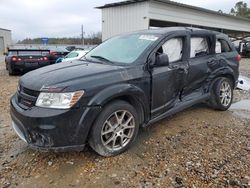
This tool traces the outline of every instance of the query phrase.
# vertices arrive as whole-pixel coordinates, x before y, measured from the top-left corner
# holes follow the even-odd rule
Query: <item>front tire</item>
[[[94,124],[90,134],[89,143],[93,150],[100,155],[105,157],[117,155],[127,150],[131,145],[134,141],[138,133],[139,128],[139,124],[137,112],[136,112],[135,108],[128,103],[124,101],[115,101],[104,107],[104,108]]]
[[[211,93],[211,97],[209,103],[211,107],[218,110],[225,111],[231,106],[233,98],[233,85],[231,80],[227,78],[221,78],[215,82],[212,89]]]

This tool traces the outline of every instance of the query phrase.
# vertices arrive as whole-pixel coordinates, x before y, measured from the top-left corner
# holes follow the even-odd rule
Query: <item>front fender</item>
[[[116,85],[110,86],[102,90],[92,97],[92,99],[88,102],[88,106],[83,114],[79,123],[79,130],[75,131],[79,134],[77,135],[82,135],[82,140],[86,143],[88,139],[89,132],[95,120],[98,116],[99,113],[101,113],[102,107],[107,103],[113,99],[125,96],[133,97],[133,99],[140,103],[143,108],[145,114],[150,112],[149,111],[149,104],[146,96],[142,89],[131,84],[118,84],[120,85]]]
[[[99,92],[89,101],[88,106],[102,106],[113,99],[123,96],[130,96],[137,99],[138,100],[143,104],[148,104],[148,101],[146,95],[141,88],[131,84],[121,84],[117,85],[114,85],[106,88]]]

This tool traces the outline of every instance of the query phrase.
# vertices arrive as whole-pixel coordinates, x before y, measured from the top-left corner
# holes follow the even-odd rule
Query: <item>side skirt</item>
[[[182,101],[184,102],[178,102],[180,103],[176,104],[177,105],[166,112],[151,120],[146,124],[142,127],[145,127],[157,122],[158,121],[170,116],[185,109],[194,105],[202,102],[208,99],[209,99],[210,95],[211,94],[207,93],[192,100]]]

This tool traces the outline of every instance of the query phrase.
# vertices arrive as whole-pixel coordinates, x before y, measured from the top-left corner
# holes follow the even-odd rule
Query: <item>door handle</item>
[[[176,69],[179,73],[183,73],[183,71],[186,75],[188,72],[188,65],[172,65],[168,67],[171,69]]]
[[[177,69],[179,73],[182,73],[187,74],[188,72],[188,67],[186,66],[179,66]]]

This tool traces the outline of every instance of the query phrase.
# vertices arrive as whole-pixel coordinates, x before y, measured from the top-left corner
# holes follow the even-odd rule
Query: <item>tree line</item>
[[[240,1],[236,3],[234,7],[234,8],[231,9],[230,14],[235,15],[233,16],[238,16],[248,18],[250,19],[250,7],[249,9],[247,3],[243,2],[245,1]]]
[[[82,45],[83,43],[83,41],[81,37],[64,37],[60,38],[48,38],[48,44],[69,44]],[[86,37],[84,37],[84,44],[87,45],[96,45],[101,43],[102,41],[101,31],[96,33],[92,33],[90,34]],[[26,38],[26,39],[17,41],[17,44],[41,44],[42,42],[42,38],[36,38],[30,39],[32,38]]]

